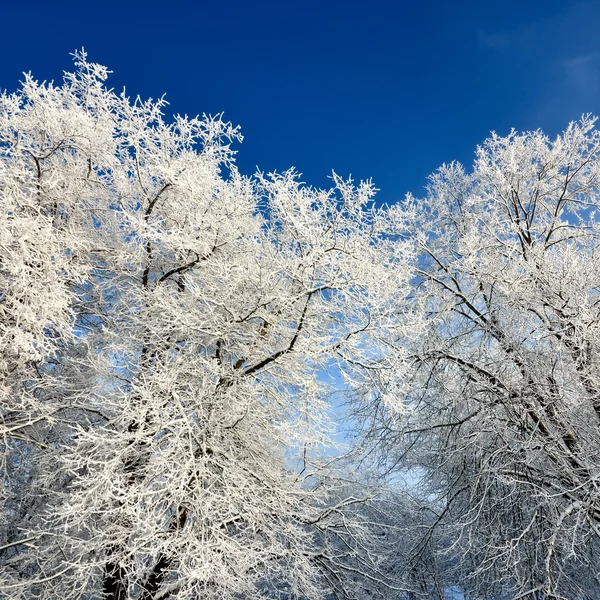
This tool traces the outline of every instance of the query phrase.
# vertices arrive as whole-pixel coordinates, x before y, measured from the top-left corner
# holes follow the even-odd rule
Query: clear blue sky
[[[125,85],[131,95],[158,97],[165,92],[172,111],[189,114],[225,112],[226,119],[241,125],[245,140],[239,148],[238,163],[243,173],[252,173],[257,165],[266,171],[296,166],[307,183],[324,186],[332,169],[359,179],[372,177],[380,191],[379,199],[391,203],[410,191],[420,195],[427,176],[441,163],[457,159],[470,165],[476,145],[492,130],[505,135],[510,129],[543,129],[553,135],[584,112],[600,114],[600,2],[502,0],[409,2],[399,1],[268,1],[236,0],[143,2],[135,1],[75,2],[70,0],[13,2],[2,4],[3,33],[0,37],[0,88],[14,91],[23,71],[31,71],[39,79],[60,79],[63,70],[71,68],[69,52],[85,46],[90,59],[115,71],[108,84],[120,90]]]

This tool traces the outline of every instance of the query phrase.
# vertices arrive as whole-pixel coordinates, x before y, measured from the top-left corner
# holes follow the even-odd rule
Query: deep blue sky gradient
[[[125,85],[129,94],[156,97],[165,93],[173,112],[191,114],[224,112],[227,119],[241,126],[245,139],[239,149],[238,164],[243,172],[282,170],[295,165],[307,183],[323,187],[332,169],[356,179],[372,178],[381,191],[378,199],[389,203],[401,199],[407,191],[421,195],[427,176],[442,163],[456,159],[470,165],[476,145],[492,130],[504,135],[511,129],[543,129],[553,136],[584,112],[600,113],[600,2],[486,0],[457,2],[328,1],[266,1],[132,2],[33,1],[18,3],[13,0],[2,5],[3,34],[0,38],[0,89],[15,90],[23,71],[31,71],[37,79],[58,80],[71,66],[69,52],[85,46],[90,60],[104,64],[114,71],[108,84],[120,90]]]

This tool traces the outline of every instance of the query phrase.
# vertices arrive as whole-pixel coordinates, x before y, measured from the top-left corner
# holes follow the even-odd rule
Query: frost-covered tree
[[[458,584],[474,598],[598,598],[600,564],[600,229],[597,212],[600,201],[600,134],[594,127],[595,119],[585,117],[552,141],[540,132],[491,137],[479,149],[472,174],[457,164],[445,165],[431,177],[427,196],[397,208],[419,246],[411,302],[427,323],[423,333],[403,342],[412,348],[413,369],[403,417],[382,427],[372,403],[367,405],[377,442],[393,448],[387,466],[396,473],[404,472],[431,518],[422,520],[413,558],[437,539],[437,566],[443,565],[443,589]]]
[[[373,186],[355,185],[336,176],[332,190],[318,190],[302,185],[293,171],[247,178],[236,172],[230,143],[240,139],[239,131],[218,117],[163,119],[164,101],[134,100],[105,88],[106,70],[77,53],[75,73],[66,73],[63,84],[39,83],[27,75],[19,92],[0,96],[0,394],[0,436],[2,452],[2,519],[0,533],[0,590],[14,599],[185,599],[353,597],[358,586],[382,585],[377,540],[362,505],[370,500],[336,475],[329,397],[341,386],[358,396],[392,388],[397,350],[390,341],[404,325],[396,306],[408,289],[408,246],[397,240],[394,220],[372,206]]]

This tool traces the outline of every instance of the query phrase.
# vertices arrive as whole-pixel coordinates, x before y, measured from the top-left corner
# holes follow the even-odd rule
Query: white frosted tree
[[[351,598],[356,581],[381,586],[378,549],[367,518],[352,508],[369,500],[336,476],[329,397],[339,384],[325,376],[328,371],[342,374],[354,395],[392,387],[398,351],[390,342],[406,324],[396,306],[408,289],[410,246],[396,239],[396,222],[372,205],[373,187],[367,183],[356,186],[335,176],[332,190],[316,190],[301,184],[293,171],[247,178],[236,172],[230,142],[241,139],[238,130],[217,117],[163,119],[164,101],[131,100],[104,87],[107,71],[77,53],[75,73],[67,73],[61,85],[38,83],[28,75],[20,91],[0,97],[0,201],[4,223],[0,228],[0,345],[3,521],[0,542],[0,588],[12,598],[105,598],[109,600],[175,598],[321,598],[328,594]]]
[[[594,127],[595,119],[585,117],[552,141],[539,131],[502,137],[494,135],[479,148],[472,174],[457,164],[445,165],[431,177],[427,196],[396,208],[419,243],[411,303],[427,322],[423,334],[403,342],[412,348],[413,373],[403,418],[382,426],[371,419],[378,444],[393,448],[387,459],[393,472],[405,472],[418,492],[423,509],[433,515],[421,529],[423,542],[415,543],[415,555],[438,537],[438,562],[446,564],[442,588],[458,584],[474,598],[569,598],[598,597],[600,502],[600,268],[598,206],[600,199],[600,135]],[[374,404],[365,404],[363,411],[373,415]]]

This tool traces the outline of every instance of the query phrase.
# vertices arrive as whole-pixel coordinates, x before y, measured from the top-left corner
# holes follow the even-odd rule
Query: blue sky
[[[393,203],[409,191],[419,195],[428,176],[439,164],[456,159],[470,165],[476,145],[492,130],[504,135],[511,129],[543,129],[553,136],[584,112],[600,114],[600,2],[487,0],[457,2],[327,1],[272,1],[232,0],[185,2],[96,2],[36,0],[2,5],[3,34],[0,38],[0,88],[14,91],[23,71],[31,71],[39,79],[57,79],[71,66],[69,52],[85,46],[91,60],[107,65],[114,72],[108,84],[129,94],[156,97],[166,93],[172,111],[189,114],[225,112],[226,118],[241,126],[245,139],[239,148],[238,163],[242,172],[252,173],[257,166],[266,171],[296,166],[307,183],[324,187],[331,170],[360,179],[372,177],[380,191],[379,200]]]

